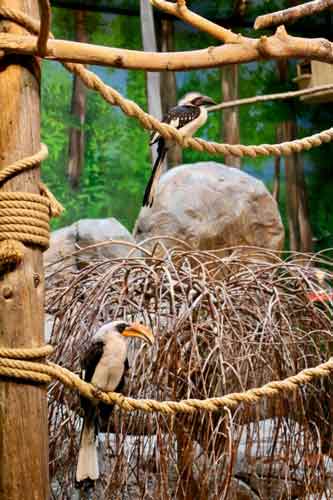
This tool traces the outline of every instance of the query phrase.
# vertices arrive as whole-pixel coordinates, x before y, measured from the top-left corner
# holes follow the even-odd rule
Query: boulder
[[[76,270],[83,266],[92,259],[104,257],[109,258],[125,257],[132,248],[121,244],[111,244],[111,240],[119,240],[131,243],[135,243],[134,239],[126,228],[114,218],[106,219],[83,219],[78,221],[67,227],[51,232],[50,247],[44,254],[44,263],[47,268],[48,274],[62,269],[66,265],[67,270]],[[82,251],[77,255],[73,256],[73,252],[102,242],[110,242],[107,244],[98,246]]]
[[[156,236],[170,236],[187,242],[193,249],[212,250],[241,245],[250,246],[257,246],[278,251],[282,250],[284,239],[284,229],[276,202],[262,181],[238,169],[214,162],[198,162],[177,167],[166,172],[161,178],[154,203],[151,208],[143,207],[140,212],[133,233],[137,241]],[[165,246],[171,246],[176,244],[171,240],[164,240]]]

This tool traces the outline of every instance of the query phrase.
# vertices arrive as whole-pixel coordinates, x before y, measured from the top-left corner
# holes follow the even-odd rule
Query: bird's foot
[[[94,397],[95,398],[99,400],[103,400],[104,394],[104,393],[100,388],[96,387],[95,387],[92,392]]]

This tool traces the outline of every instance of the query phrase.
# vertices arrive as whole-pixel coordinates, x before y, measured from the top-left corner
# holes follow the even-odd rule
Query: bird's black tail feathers
[[[143,199],[143,206],[151,207],[153,203],[158,181],[161,174],[161,168],[165,157],[167,152],[167,148],[165,146],[165,141],[162,137],[158,140],[157,153],[157,157],[153,167],[151,175],[147,185],[145,191]]]

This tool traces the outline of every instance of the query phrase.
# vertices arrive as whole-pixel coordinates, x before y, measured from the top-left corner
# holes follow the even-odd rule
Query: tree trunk
[[[140,0],[140,15],[142,39],[142,43],[144,51],[151,51],[156,52],[157,48],[153,12],[152,5],[146,0]],[[160,87],[160,72],[146,72],[146,79],[147,99],[148,107],[148,113],[161,120],[162,116],[161,94]],[[153,163],[155,160],[157,155],[156,151],[156,147],[153,147],[151,153]]]
[[[175,72],[169,71],[165,71],[161,80],[161,94],[163,115],[171,108],[177,104],[177,97],[176,76]],[[161,19],[161,52],[170,52],[174,51],[174,24],[172,20],[168,19]],[[182,163],[182,149],[180,145],[176,144],[169,148],[167,159],[168,168],[178,165]]]
[[[296,154],[285,156],[285,169],[287,210],[289,233],[289,242],[290,250],[295,251],[300,251],[300,239],[298,221],[298,189],[297,166],[297,161]],[[296,126],[295,122],[289,120],[282,123],[283,137],[283,141],[289,141],[296,137]]]
[[[225,109],[222,114],[222,134],[221,134],[223,142],[230,144],[240,144],[239,115],[238,107],[232,107],[234,108]],[[232,100],[238,99],[239,93],[238,65],[228,65],[223,68],[221,77],[223,100],[226,102]],[[229,154],[224,156],[224,164],[240,168],[241,168],[241,158]]]
[[[281,157],[279,156],[275,156],[274,159],[274,177],[272,195],[275,200],[279,206],[280,198],[280,192],[281,178],[280,174],[281,166]],[[277,127],[276,138],[276,142],[279,143],[282,141],[282,130],[281,125]]]
[[[0,382],[0,498],[5,500],[46,500],[49,496],[48,469],[48,441],[46,388],[37,384],[2,378]],[[40,69],[36,58],[11,54],[1,60],[0,83],[0,101],[1,105],[0,124],[0,169],[15,161],[36,153],[40,148]],[[43,326],[44,284],[43,263],[40,247],[26,246],[23,262],[10,272],[2,272],[0,284],[0,346],[13,348],[42,346],[44,342]],[[35,168],[15,176],[0,187],[4,191],[20,191],[38,193],[39,169]],[[38,0],[0,0],[0,6],[19,10],[38,20]],[[25,30],[13,23],[1,21],[0,32],[24,34]]]
[[[298,154],[296,162],[297,172],[298,194],[298,201],[299,205],[298,210],[298,217],[300,237],[300,252],[313,252],[313,236],[311,227],[310,222],[310,217],[306,187],[304,171],[304,166],[302,154]]]
[[[86,109],[86,88],[81,79],[75,75],[73,81],[73,85],[71,109],[71,115],[76,124],[70,128],[69,135],[69,151],[68,174],[69,182],[72,188],[76,189],[79,185],[80,177],[84,165],[85,143],[85,136],[84,129]],[[86,15],[84,11],[75,11],[76,41],[86,43],[88,39],[85,26],[85,21]]]
[[[310,224],[309,213],[303,162],[301,154],[296,153],[285,157],[286,185],[286,195],[288,219],[290,250],[304,252],[311,252],[313,247],[311,226]],[[296,118],[282,123],[282,141],[291,141],[297,139],[297,127]],[[280,81],[287,81],[288,77],[288,65],[287,61],[278,61],[278,69]]]

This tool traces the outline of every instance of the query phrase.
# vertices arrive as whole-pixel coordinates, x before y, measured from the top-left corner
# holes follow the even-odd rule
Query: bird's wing
[[[97,365],[101,358],[103,354],[103,349],[104,345],[102,341],[98,342],[92,342],[90,346],[86,352],[81,360],[81,366],[83,373],[83,377],[86,382],[91,382],[93,376]]]
[[[91,382],[93,376],[97,365],[101,358],[103,353],[103,342],[92,342],[81,358],[81,378],[87,382]],[[80,397],[80,402],[81,406],[84,411],[86,416],[91,416],[95,411],[89,400],[83,397]]]
[[[162,122],[170,125],[178,129],[180,129],[188,123],[193,121],[199,116],[200,112],[200,108],[195,106],[181,105],[182,106],[177,106],[170,109],[167,114],[163,117]],[[151,133],[150,146],[159,140],[160,136],[159,132],[155,131]]]

